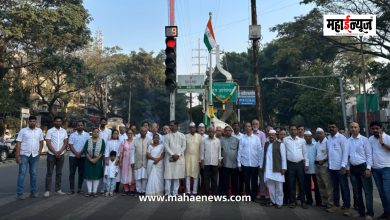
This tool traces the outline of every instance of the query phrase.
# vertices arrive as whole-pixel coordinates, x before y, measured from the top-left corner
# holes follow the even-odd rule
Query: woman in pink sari
[[[122,195],[129,195],[131,188],[130,190],[130,185],[134,185],[135,180],[134,179],[133,172],[130,161],[131,155],[131,150],[133,138],[133,133],[130,129],[129,131],[128,129],[127,134],[128,139],[123,141],[120,146],[120,161],[119,161],[121,169],[121,183],[123,184],[124,190],[124,194]]]

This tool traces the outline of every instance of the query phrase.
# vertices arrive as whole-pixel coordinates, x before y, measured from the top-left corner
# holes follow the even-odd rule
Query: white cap
[[[310,131],[306,131],[305,130],[304,135],[310,135],[311,137],[312,133]]]
[[[276,134],[276,131],[273,129],[272,129],[267,133],[272,134]]]
[[[125,124],[122,123],[118,126],[121,127],[126,127]]]
[[[195,127],[196,126],[194,122],[191,122],[189,125],[189,127]]]
[[[316,131],[316,133],[324,132],[325,131],[321,128],[317,128]]]
[[[200,127],[204,127],[206,126],[202,123],[201,123],[197,126]]]

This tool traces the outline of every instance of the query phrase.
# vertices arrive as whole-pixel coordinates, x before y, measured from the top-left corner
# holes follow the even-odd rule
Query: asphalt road
[[[35,199],[28,198],[22,201],[16,200],[16,183],[18,166],[14,163],[8,163],[0,164],[0,219],[40,219],[56,219],[60,220],[69,219],[138,219],[168,219],[172,220],[179,219],[275,219],[302,220],[325,220],[329,219],[336,220],[347,220],[348,218],[339,213],[330,214],[319,208],[315,207],[311,207],[306,210],[299,207],[292,209],[285,207],[278,209],[261,206],[253,202],[237,202],[233,203],[213,202],[140,202],[137,198],[126,196],[117,195],[113,197],[107,197],[87,198],[81,195],[52,196],[48,198],[43,198],[44,179],[46,171],[46,163],[44,155],[40,161],[37,184],[40,197]],[[69,191],[68,176],[68,161],[66,158],[62,179],[64,192]],[[376,215],[381,214],[382,212],[380,200],[376,189],[374,189],[374,203]],[[30,176],[26,175],[25,191],[29,192],[28,180]]]

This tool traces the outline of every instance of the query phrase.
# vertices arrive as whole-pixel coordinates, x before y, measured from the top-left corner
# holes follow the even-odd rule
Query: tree
[[[56,112],[54,108],[56,104],[61,106],[63,110],[67,105],[71,98],[72,94],[84,88],[89,84],[91,77],[90,73],[87,72],[83,60],[70,54],[57,54],[52,56],[36,67],[29,68],[29,72],[32,77],[34,89],[39,96],[42,103],[48,105],[48,111],[52,117]]]
[[[128,114],[129,96],[129,89],[131,84],[132,101],[131,106],[132,123],[140,124],[144,120],[154,121],[161,124],[169,121],[169,97],[164,84],[165,77],[164,54],[162,51],[154,57],[153,52],[147,52],[141,49],[137,52],[131,52],[126,62],[120,64],[119,71],[122,73],[118,79],[116,85],[112,88],[111,93],[116,95],[112,99],[111,104],[113,108],[118,109],[118,114],[126,119]],[[176,94],[176,119],[181,122],[187,118],[187,109],[184,95],[180,94]]]
[[[45,62],[45,59],[62,51],[69,53],[80,49],[90,41],[90,32],[87,26],[90,20],[89,15],[83,5],[81,0],[26,0],[22,1],[16,0],[0,0],[0,81],[4,78],[6,74],[9,70],[32,66]]]

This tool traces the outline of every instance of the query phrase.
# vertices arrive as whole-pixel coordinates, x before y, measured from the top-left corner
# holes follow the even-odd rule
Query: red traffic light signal
[[[166,44],[167,48],[174,48],[176,45],[176,39],[170,37],[166,39]]]
[[[165,72],[166,77],[165,84],[166,88],[172,93],[175,89],[177,85],[176,84],[176,39],[173,37],[167,37],[165,41],[166,45],[165,54],[166,55],[165,62],[166,69]]]

